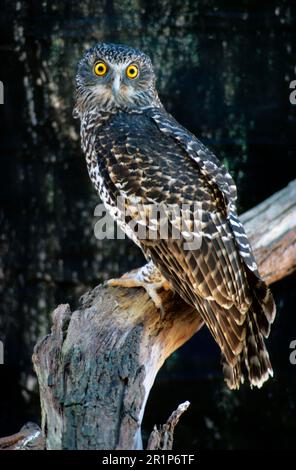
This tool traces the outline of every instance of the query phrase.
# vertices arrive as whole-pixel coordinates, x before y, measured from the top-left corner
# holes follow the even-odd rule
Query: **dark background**
[[[1,234],[0,245],[1,267],[0,337],[5,345],[5,365],[0,366],[0,437],[15,432],[28,420],[39,421],[38,391],[31,363],[32,349],[37,340],[50,331],[50,311],[60,302],[69,302],[74,309],[82,292],[103,280],[140,265],[143,260],[140,251],[129,241],[97,241],[93,232],[95,218],[93,214],[98,198],[89,181],[80,145],[78,123],[72,119],[74,79],[77,62],[84,50],[99,41],[121,42],[141,48],[153,57],[161,99],[172,114],[217,153],[229,168],[238,185],[240,212],[250,208],[284,186],[295,177],[295,108],[289,102],[289,83],[296,78],[295,43],[295,4],[291,1],[237,1],[143,0],[67,1],[40,1],[2,1],[0,21],[0,78],[5,88],[5,104],[0,106],[1,119],[0,160]],[[268,344],[276,376],[261,390],[251,390],[245,385],[239,392],[230,392],[224,387],[218,350],[206,331],[202,331],[169,359],[157,378],[148,403],[144,420],[144,434],[148,435],[155,423],[162,423],[180,402],[188,399],[193,403],[177,427],[175,448],[199,449],[262,448],[293,448],[296,436],[295,398],[296,392],[296,367],[289,364],[289,343],[296,338],[295,315],[295,274],[272,286],[278,307],[278,315]]]

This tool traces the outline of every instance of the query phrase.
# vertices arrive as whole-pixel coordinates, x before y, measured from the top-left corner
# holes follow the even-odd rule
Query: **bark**
[[[191,402],[187,401],[178,406],[177,410],[173,412],[165,424],[159,427],[155,425],[153,430],[149,438],[147,446],[147,450],[172,450],[173,446],[173,442],[174,432],[175,427],[178,423],[181,416],[188,408]]]
[[[102,285],[82,296],[80,308],[72,313],[68,305],[61,305],[54,311],[52,332],[36,345],[33,360],[39,383],[42,414],[42,426],[46,439],[46,449],[142,449],[141,434],[141,424],[146,402],[156,375],[166,358],[201,328],[202,322],[194,309],[185,304],[178,296],[170,292],[160,292],[166,313],[163,319],[143,289],[110,287]],[[268,283],[274,282],[295,270],[296,243],[296,180],[287,187],[242,216],[259,262],[260,271]],[[149,440],[148,447],[163,448],[164,436],[171,428],[169,423],[177,423],[178,412],[163,428],[155,429]],[[169,448],[172,441],[171,434]]]

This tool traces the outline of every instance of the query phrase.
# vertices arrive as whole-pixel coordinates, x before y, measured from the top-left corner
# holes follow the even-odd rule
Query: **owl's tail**
[[[269,377],[274,375],[267,350],[263,339],[268,337],[270,332],[270,327],[274,320],[275,316],[275,304],[271,292],[262,280],[256,278],[256,283],[254,290],[254,300],[246,316],[246,334],[243,348],[238,357],[235,365],[230,365],[223,357],[222,360],[225,380],[229,388],[233,389],[237,389],[244,380],[244,375],[248,378],[250,385],[260,388]]]

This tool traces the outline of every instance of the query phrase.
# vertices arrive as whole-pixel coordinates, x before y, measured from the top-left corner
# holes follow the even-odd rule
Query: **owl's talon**
[[[124,277],[125,275],[120,278],[117,278],[109,279],[106,284],[111,287],[124,287],[128,288],[133,287],[142,287],[142,285],[135,279]]]
[[[163,319],[165,312],[161,298],[157,291],[162,288],[167,292],[170,288],[169,283],[165,280],[151,263],[149,263],[138,270],[135,270],[129,273],[123,275],[121,278],[111,279],[107,281],[107,285],[113,287],[125,287],[129,288],[136,287],[143,287],[147,293],[149,297],[153,302],[155,306],[160,312],[161,319],[162,317]]]
[[[160,317],[163,318],[165,314],[165,310],[164,309],[162,300],[159,294],[158,295],[158,290],[161,288],[167,289],[161,285],[157,284],[145,284],[143,286],[151,300],[152,300],[155,306],[160,312]]]

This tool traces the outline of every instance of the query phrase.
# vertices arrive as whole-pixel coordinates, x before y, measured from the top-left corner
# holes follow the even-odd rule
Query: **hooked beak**
[[[112,92],[116,99],[119,97],[120,88],[121,78],[119,74],[116,74],[113,81]]]

